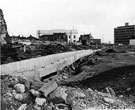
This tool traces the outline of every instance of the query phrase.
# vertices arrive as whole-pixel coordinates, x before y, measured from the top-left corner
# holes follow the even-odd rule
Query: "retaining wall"
[[[67,52],[64,53],[54,54],[42,57],[34,58],[26,60],[15,62],[7,64],[5,64],[1,65],[1,74],[9,74],[22,76],[22,75],[26,77],[32,79],[30,78],[36,77],[34,78],[42,77],[56,71],[61,69],[66,66],[71,64],[80,58],[88,55],[93,53],[95,51],[91,50],[83,50],[79,51]]]

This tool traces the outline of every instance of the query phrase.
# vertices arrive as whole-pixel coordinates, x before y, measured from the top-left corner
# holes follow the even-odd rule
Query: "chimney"
[[[127,22],[126,21],[125,26],[128,26],[130,24]]]

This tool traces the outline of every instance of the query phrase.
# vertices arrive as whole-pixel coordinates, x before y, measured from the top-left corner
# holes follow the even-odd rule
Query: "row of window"
[[[76,40],[73,40],[73,42],[76,42]],[[72,42],[70,39],[69,42]]]
[[[71,35],[69,35],[69,39],[71,39]],[[76,38],[75,34],[74,36],[74,40]]]

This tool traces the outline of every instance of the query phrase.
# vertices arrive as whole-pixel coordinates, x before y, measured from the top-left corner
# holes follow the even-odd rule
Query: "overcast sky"
[[[74,24],[74,28],[78,30],[80,34],[84,34],[90,33],[92,34],[94,38],[103,38],[104,42],[108,42],[109,41],[113,42],[114,36],[114,28],[125,24],[125,22],[129,22],[129,24],[135,24],[135,0],[0,0],[0,7],[3,11],[8,28],[9,34],[12,35],[17,35],[19,34],[27,36],[31,34],[32,35],[36,36],[36,31],[40,29],[40,30],[57,29],[72,29]]]

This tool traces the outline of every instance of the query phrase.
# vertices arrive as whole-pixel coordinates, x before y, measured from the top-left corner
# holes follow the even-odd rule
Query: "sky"
[[[29,36],[30,34],[36,37],[37,37],[37,30],[41,30],[62,29],[73,29],[73,27],[78,30],[79,34],[87,34],[91,33],[94,38],[98,38],[102,39],[102,42],[107,42],[111,41],[112,44],[114,40],[114,28],[118,26],[124,26],[126,21],[133,25],[135,24],[135,0],[0,0],[0,7],[3,11],[5,19],[7,23],[8,31],[10,35],[20,35]]]

